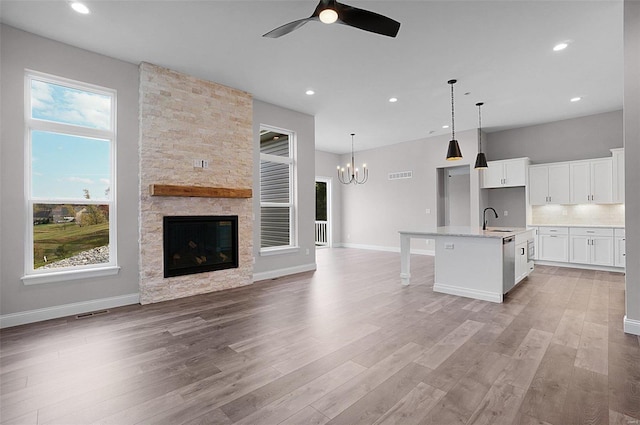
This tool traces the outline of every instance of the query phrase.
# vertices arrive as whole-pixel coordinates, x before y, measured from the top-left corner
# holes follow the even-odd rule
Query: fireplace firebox
[[[164,236],[164,277],[171,277],[239,267],[238,266],[238,216],[165,216],[163,220]]]

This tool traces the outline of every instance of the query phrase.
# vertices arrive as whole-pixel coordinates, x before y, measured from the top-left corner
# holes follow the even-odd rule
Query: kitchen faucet
[[[495,209],[491,207],[488,207],[484,209],[483,214],[483,230],[486,230],[487,221],[486,218],[486,211],[488,210],[492,210],[495,215],[495,218],[498,218],[498,214],[495,210]]]

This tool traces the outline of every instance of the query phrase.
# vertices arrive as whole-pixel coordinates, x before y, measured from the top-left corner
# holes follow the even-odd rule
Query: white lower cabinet
[[[529,272],[529,268],[527,252],[527,240],[516,245],[515,260],[515,283],[519,282],[524,278],[528,276]]]
[[[538,259],[541,260],[559,262],[569,262],[568,228],[564,227],[539,227],[538,236],[539,247],[538,248]]]
[[[614,229],[614,266],[619,267],[626,267],[626,263],[625,238],[625,229]]]
[[[625,228],[586,227],[541,226],[533,229],[537,229],[535,260],[556,262],[580,265],[589,265],[607,267],[625,267]]]
[[[586,228],[576,227],[569,230],[570,235],[569,239],[570,243],[570,258],[569,262],[573,263],[588,264],[607,266],[614,266],[614,246],[613,229],[609,228]]]

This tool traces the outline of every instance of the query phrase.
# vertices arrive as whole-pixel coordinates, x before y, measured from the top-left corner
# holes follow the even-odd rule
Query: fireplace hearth
[[[163,220],[164,234],[164,278],[234,268],[238,268],[238,216],[165,216]]]

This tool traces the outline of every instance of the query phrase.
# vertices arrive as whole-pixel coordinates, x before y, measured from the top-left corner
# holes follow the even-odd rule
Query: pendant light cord
[[[481,114],[481,109],[482,103],[478,103],[477,106],[478,106],[479,126],[479,151],[482,152],[482,133]]]
[[[452,122],[452,140],[455,140],[455,132],[454,113],[454,90],[453,86],[455,82],[455,80],[450,80],[453,82],[450,82],[451,86],[451,102]]]

